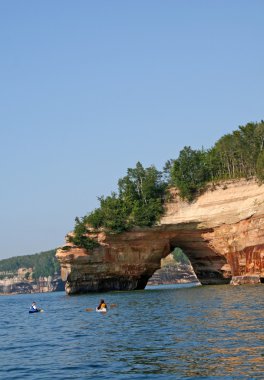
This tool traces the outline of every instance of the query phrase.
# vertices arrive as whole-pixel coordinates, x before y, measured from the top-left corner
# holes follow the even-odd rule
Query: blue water
[[[117,292],[67,297],[63,292],[26,295],[4,296],[0,297],[0,364],[0,379],[119,379],[264,379],[264,341],[263,286],[225,286],[160,288],[131,292]],[[105,315],[94,311],[85,312],[86,308],[94,308],[102,296],[109,305],[118,304]],[[39,307],[45,309],[43,313],[29,314],[28,309],[32,301],[36,301]]]

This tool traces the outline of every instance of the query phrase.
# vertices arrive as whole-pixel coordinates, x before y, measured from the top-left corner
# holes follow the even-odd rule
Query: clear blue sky
[[[117,188],[117,180],[125,175],[127,168],[132,167],[139,161],[145,166],[153,164],[160,170],[168,159],[177,157],[184,145],[209,148],[222,136],[251,121],[259,121],[264,118],[263,90],[264,86],[264,21],[264,0],[108,0],[100,1],[78,0],[13,1],[3,0],[0,4],[0,86],[1,190],[0,205],[1,239],[0,258],[34,253],[54,248],[63,244],[65,234],[73,228],[75,217],[84,215],[98,206],[97,196],[109,194]]]

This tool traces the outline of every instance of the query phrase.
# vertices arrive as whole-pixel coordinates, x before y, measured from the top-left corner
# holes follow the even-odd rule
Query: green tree
[[[264,150],[262,150],[259,154],[257,161],[256,168],[256,172],[258,179],[262,182],[264,182]]]
[[[264,148],[264,122],[263,120],[258,124],[257,125],[255,129],[255,136],[257,148],[257,149],[260,153]]]
[[[75,235],[71,236],[68,235],[68,241],[79,247],[84,248],[88,250],[92,249],[98,246],[99,245],[96,241],[92,239],[87,235],[89,232],[86,221],[86,217],[80,218],[76,217],[75,220],[74,234]]]
[[[234,178],[255,176],[256,172],[256,164],[259,153],[263,148],[264,138],[264,128],[262,121],[260,124],[250,123],[244,126],[240,126],[239,129],[230,134],[225,135],[218,140],[214,147],[215,156],[218,157],[219,165],[217,174],[218,178]]]
[[[191,201],[202,191],[208,182],[217,180],[233,178],[248,177],[257,175],[260,180],[264,181],[263,169],[264,133],[264,122],[259,123],[250,123],[240,127],[232,133],[222,136],[210,150],[195,150],[186,145],[181,151],[177,159],[171,159],[166,162],[162,174],[153,166],[145,169],[139,161],[134,168],[128,168],[126,176],[118,180],[118,192],[106,197],[99,197],[100,206],[90,213],[77,221],[75,227],[75,244],[81,246],[88,246],[94,244],[86,239],[90,227],[97,229],[102,227],[114,232],[120,232],[128,230],[136,226],[147,227],[154,225],[160,218],[164,211],[163,204],[166,198],[168,187],[175,186],[179,189],[181,197]]]
[[[103,196],[99,198],[100,202],[101,221],[101,225],[106,228],[113,231],[117,232],[121,232],[127,230],[129,226],[128,215],[128,211],[126,205],[124,201],[118,197],[116,193],[112,193],[112,195],[105,198]],[[87,217],[88,222],[91,222],[91,218]]]
[[[181,150],[178,159],[174,161],[174,163],[171,172],[172,182],[180,191],[181,197],[186,199],[190,201],[194,198],[198,191],[203,188],[204,184],[210,179],[210,170],[207,164],[207,153],[202,150],[194,150],[188,146]]]
[[[163,178],[165,183],[169,185],[171,184],[171,171],[173,167],[174,161],[176,160],[171,159],[169,160],[167,160],[163,168]]]
[[[116,233],[128,230],[135,226],[151,226],[159,219],[163,212],[164,193],[166,186],[162,179],[162,173],[157,170],[154,166],[144,168],[142,164],[138,162],[135,168],[128,168],[127,175],[118,181],[118,193],[112,193],[111,196],[103,197],[99,197],[100,207],[84,217],[78,220],[78,223],[75,227],[74,233],[80,235],[86,234],[88,226],[95,228],[103,227]]]
[[[190,265],[190,262],[188,258],[182,250],[181,248],[177,247],[173,250],[172,254],[174,258],[174,260],[180,264],[185,265]]]

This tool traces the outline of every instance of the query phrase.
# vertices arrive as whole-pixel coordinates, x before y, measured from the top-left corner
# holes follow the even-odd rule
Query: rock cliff
[[[195,283],[199,283],[191,265],[189,264],[184,264],[176,262],[172,254],[169,254],[168,256],[161,260],[161,268],[156,271],[153,275],[148,281],[147,285],[150,286],[155,285],[174,284]]]
[[[61,266],[62,279],[67,281],[65,289],[68,294],[96,291],[142,289],[156,270],[160,268],[160,260],[172,252],[175,247],[180,247],[188,257],[199,280],[202,284],[214,284],[229,283],[233,276],[243,276],[243,283],[247,276],[254,276],[259,280],[264,278],[264,185],[260,185],[254,180],[242,180],[230,181],[211,186],[194,202],[188,203],[181,200],[176,189],[171,191],[171,200],[166,205],[166,211],[158,226],[151,228],[138,229],[120,234],[112,234],[101,232],[91,235],[101,245],[91,251],[75,247],[68,243],[63,248],[58,250],[56,254]]]
[[[40,277],[37,279],[25,278],[23,268],[20,269],[16,275],[11,277],[7,277],[1,280],[0,281],[0,294],[15,294],[34,293],[38,293],[58,291],[63,291],[65,286],[60,277],[57,275],[45,277]]]

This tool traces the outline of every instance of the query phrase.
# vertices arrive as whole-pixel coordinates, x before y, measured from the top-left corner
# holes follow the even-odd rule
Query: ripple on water
[[[264,368],[264,352],[263,285],[238,287],[218,286],[150,290],[134,292],[111,292],[103,295],[109,304],[114,303],[118,305],[105,315],[94,312],[85,312],[86,308],[95,308],[101,295],[90,295],[67,297],[63,292],[34,295],[34,299],[45,311],[36,315],[28,315],[28,308],[32,301],[32,295],[25,295],[1,297],[0,329],[1,353],[0,379],[9,379],[149,379],[203,378],[210,379],[262,379]],[[11,308],[11,314],[5,313]]]

